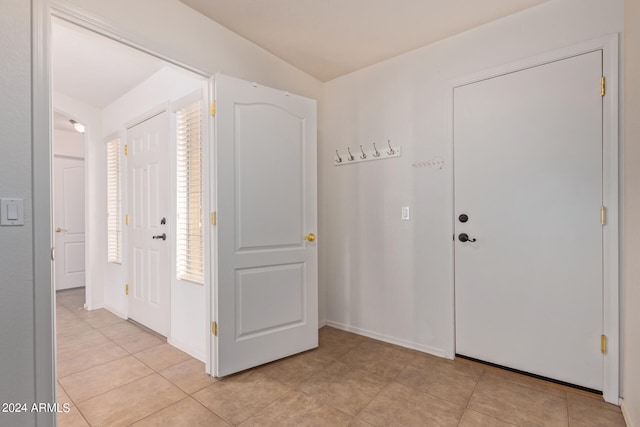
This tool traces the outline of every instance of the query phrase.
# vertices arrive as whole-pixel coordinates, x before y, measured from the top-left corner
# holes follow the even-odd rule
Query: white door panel
[[[602,101],[599,84],[602,71],[601,52],[597,51],[456,88],[454,94],[455,221],[456,353],[594,389],[602,389],[602,357],[599,346],[602,329],[602,229],[598,216],[602,200]],[[475,242],[459,242],[459,233],[467,233]],[[465,224],[457,218],[461,213],[469,216]]]
[[[276,105],[254,103],[235,106],[236,158],[236,181],[238,185],[238,220],[236,221],[238,250],[251,250],[257,248],[271,248],[291,246],[301,246],[304,220],[304,171],[302,162],[305,146],[301,143],[303,136],[304,118],[296,116]],[[265,140],[266,135],[278,144],[272,144]],[[287,165],[276,168],[279,173],[274,173],[274,165]]]
[[[168,113],[165,111],[127,130],[127,141],[129,152],[127,158],[128,182],[128,209],[130,221],[128,226],[129,282],[129,317],[167,337],[169,330],[170,305],[169,248],[169,187],[168,166],[169,132]],[[164,235],[165,239],[157,237]]]
[[[80,159],[55,156],[54,161],[55,184],[54,191],[54,214],[56,258],[55,267],[56,290],[72,288],[85,286],[85,220],[84,160]]]
[[[213,304],[218,324],[218,337],[213,344],[217,375],[222,376],[317,347],[317,243],[304,240],[307,233],[317,233],[316,198],[316,101],[220,75],[216,80],[216,111],[218,243],[218,269]]]

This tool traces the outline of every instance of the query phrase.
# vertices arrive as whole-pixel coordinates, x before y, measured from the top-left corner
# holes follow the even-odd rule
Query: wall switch
[[[0,198],[0,225],[5,226],[17,226],[24,225],[24,216],[23,199],[11,198]]]
[[[409,220],[410,218],[410,208],[407,206],[403,207],[402,206],[401,215],[402,220]]]

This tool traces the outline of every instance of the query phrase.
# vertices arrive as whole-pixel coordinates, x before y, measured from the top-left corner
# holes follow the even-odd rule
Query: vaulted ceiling
[[[541,4],[548,0],[197,0],[179,0],[184,3],[291,64],[322,81],[327,81],[342,75],[520,11]]]
[[[269,0],[179,0],[323,82],[342,75],[544,2],[549,0]],[[54,18],[52,28],[52,67],[54,90],[99,109],[103,108],[168,64],[154,57],[61,20]]]

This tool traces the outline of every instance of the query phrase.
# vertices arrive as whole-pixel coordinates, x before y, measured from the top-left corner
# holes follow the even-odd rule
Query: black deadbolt
[[[161,225],[165,225],[166,223],[166,218],[163,217],[160,222]]]
[[[461,223],[465,223],[467,222],[469,218],[468,215],[464,214],[461,214],[458,219]]]

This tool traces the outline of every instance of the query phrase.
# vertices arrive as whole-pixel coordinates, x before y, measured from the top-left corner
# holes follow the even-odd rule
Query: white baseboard
[[[167,338],[167,343],[173,346],[195,358],[205,363],[206,355],[200,351],[194,349],[190,346],[184,343],[179,341],[172,338]]]
[[[129,319],[128,318],[128,315],[121,311],[113,307],[108,305],[109,304],[104,304],[103,308],[109,311],[119,317],[125,320]]]
[[[637,427],[635,423],[634,425],[630,419],[628,411],[626,409],[625,403],[623,398],[620,398],[620,405],[624,420],[627,426],[628,427]]]
[[[327,320],[325,325],[339,329],[361,335],[381,341],[419,351],[443,358],[446,358],[446,351],[442,349],[429,346],[402,339],[368,330]]]

